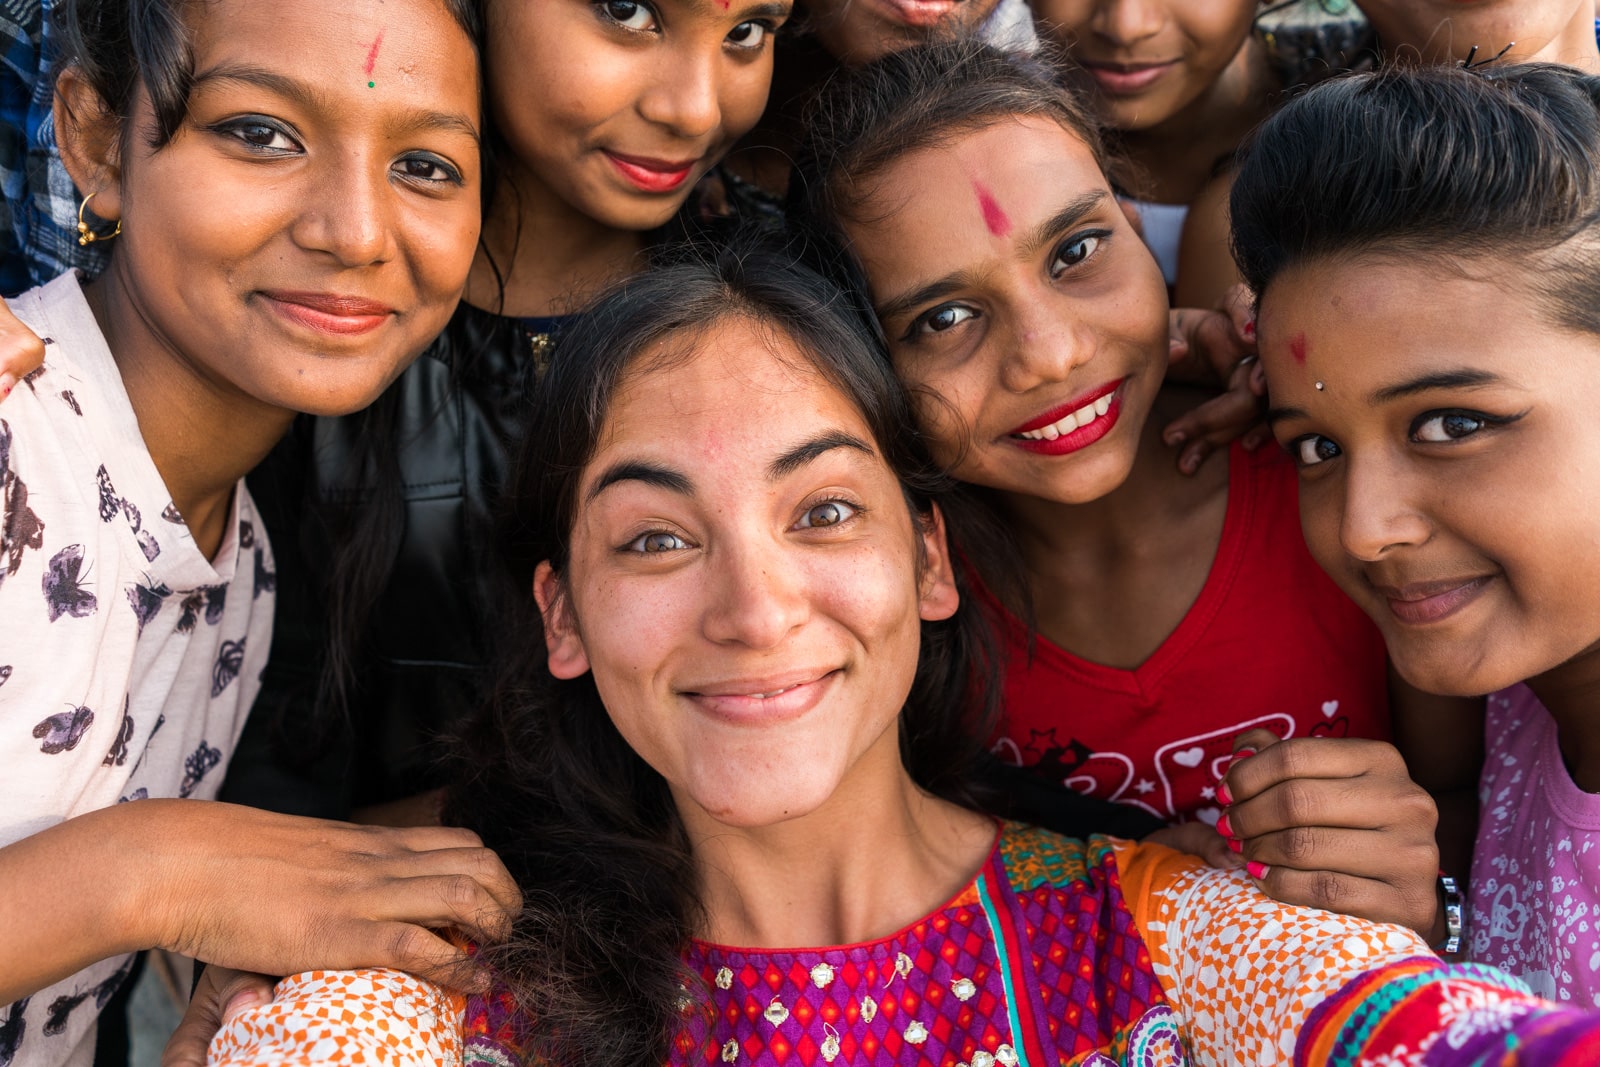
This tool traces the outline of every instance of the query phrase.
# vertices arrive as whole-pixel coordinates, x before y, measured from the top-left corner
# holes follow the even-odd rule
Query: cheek
[[[722,117],[722,127],[718,136],[719,145],[724,148],[740,138],[757,124],[765,110],[771,82],[772,68],[772,49],[768,47],[764,60],[751,64],[742,64],[722,78],[719,90],[719,106]]]

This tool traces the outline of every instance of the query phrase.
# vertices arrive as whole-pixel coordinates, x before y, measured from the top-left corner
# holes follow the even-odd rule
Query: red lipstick
[[[1058,456],[1077,451],[1098,441],[1114,428],[1120,416],[1121,402],[1119,391],[1127,379],[1123,378],[1098,387],[1057,406],[1011,431],[1004,439],[1023,450],[1043,455]],[[1040,435],[1037,431],[1047,431],[1051,427],[1056,427],[1056,436]],[[1068,426],[1061,425],[1070,416],[1074,418]],[[1028,438],[1023,434],[1036,434]]]
[[[672,161],[641,157],[624,156],[607,151],[606,155],[618,172],[632,184],[644,192],[655,194],[670,193],[683,185],[692,172],[698,160]]]

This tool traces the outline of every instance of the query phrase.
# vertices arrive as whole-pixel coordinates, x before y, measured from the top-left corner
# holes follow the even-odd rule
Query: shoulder
[[[398,1066],[416,1064],[454,1065],[462,1062],[463,998],[434,984],[397,971],[373,969],[337,972],[308,972],[287,977],[277,985],[273,1002],[241,1012],[221,1028],[211,1043],[207,1063],[224,1067],[293,1063],[360,1063]]]

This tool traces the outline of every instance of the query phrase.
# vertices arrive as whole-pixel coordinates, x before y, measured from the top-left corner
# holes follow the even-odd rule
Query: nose
[[[713,550],[711,562],[716,574],[706,587],[708,605],[703,618],[703,631],[708,640],[720,644],[733,644],[756,650],[771,650],[779,645],[811,617],[803,571],[771,541],[764,543],[750,543]]]
[[[720,56],[699,54],[688,56],[668,52],[653,69],[651,82],[639,99],[638,111],[647,122],[666,129],[679,139],[705,142],[720,128],[722,121]]]
[[[1411,482],[1397,460],[1385,457],[1359,457],[1345,454],[1346,468],[1340,534],[1342,547],[1351,557],[1364,561],[1377,561],[1397,548],[1422,544],[1430,535],[1430,525],[1411,494]]]
[[[1165,16],[1162,2],[1158,0],[1103,0],[1096,8],[1090,23],[1091,30],[1111,44],[1120,47],[1129,47],[1156,34],[1164,26]]]
[[[1063,381],[1076,369],[1093,359],[1097,346],[1093,331],[1087,325],[1051,313],[1047,296],[1042,298],[1018,316],[1017,327],[1007,341],[1011,349],[1001,365],[1001,385],[1011,392],[1024,393],[1036,387]]]
[[[301,248],[329,255],[343,267],[360,267],[387,260],[393,253],[392,188],[387,160],[379,162],[358,149],[318,161],[312,170],[296,222],[290,233]]]

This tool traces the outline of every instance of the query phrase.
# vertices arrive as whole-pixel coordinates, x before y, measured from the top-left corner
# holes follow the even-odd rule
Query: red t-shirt
[[[1228,503],[1220,545],[1201,593],[1177,627],[1142,665],[1130,671],[1088,662],[1038,635],[1030,663],[1027,630],[1018,619],[1005,614],[1008,663],[1003,718],[993,746],[999,756],[1080,793],[1139,806],[1167,820],[1196,818],[1213,824],[1220,813],[1214,792],[1237,735],[1259,725],[1284,738],[1310,735],[1388,739],[1390,734],[1385,646],[1375,626],[1310,558],[1298,520],[1296,469],[1286,455],[1274,447],[1248,453],[1236,444],[1230,452]]]

